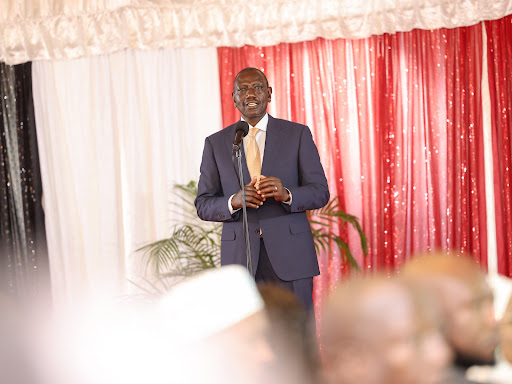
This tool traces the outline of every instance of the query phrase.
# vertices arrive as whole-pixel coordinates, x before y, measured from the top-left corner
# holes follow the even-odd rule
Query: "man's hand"
[[[256,189],[258,194],[263,198],[263,202],[267,198],[273,197],[276,201],[281,202],[287,202],[290,198],[290,194],[283,186],[280,179],[276,177],[269,177],[261,176],[260,181],[255,184]]]
[[[255,185],[257,183],[257,179],[255,176],[248,185],[247,183],[244,188],[245,192],[245,196],[246,206],[252,208],[258,208],[262,205],[265,200],[265,198],[260,195],[256,190]],[[234,195],[231,201],[232,208],[235,210],[242,208],[242,192],[241,190]]]

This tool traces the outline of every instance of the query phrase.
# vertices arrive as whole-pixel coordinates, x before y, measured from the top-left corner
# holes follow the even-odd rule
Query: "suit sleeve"
[[[218,166],[215,157],[211,141],[207,138],[205,142],[200,170],[200,177],[198,185],[198,193],[195,200],[195,204],[198,216],[203,220],[220,222],[237,220],[240,212],[235,212],[232,216],[229,210],[228,203],[230,196],[225,196],[223,192]]]
[[[299,187],[290,187],[289,189],[293,197],[291,205],[282,205],[291,212],[301,212],[320,208],[326,205],[330,197],[327,181],[320,159],[317,148],[314,142],[310,131],[308,127],[304,127],[301,133],[298,158],[299,183]]]

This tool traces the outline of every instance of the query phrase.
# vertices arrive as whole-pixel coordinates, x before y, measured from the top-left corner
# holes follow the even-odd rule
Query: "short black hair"
[[[264,78],[265,79],[267,88],[269,87],[269,83],[267,78],[263,71],[260,70],[260,69],[253,67],[247,67],[238,72],[238,73],[235,77],[233,84],[233,90],[236,91],[235,88],[235,84],[239,75],[244,72],[251,70],[251,71],[253,70],[259,72]]]

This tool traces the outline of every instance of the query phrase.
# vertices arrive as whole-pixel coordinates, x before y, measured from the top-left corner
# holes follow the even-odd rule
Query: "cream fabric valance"
[[[416,28],[425,29],[450,28],[475,24],[483,20],[497,19],[512,13],[512,0],[304,0],[261,0],[257,2],[248,2],[235,0],[0,0],[0,60],[10,64],[43,59],[68,59],[109,53],[125,49],[154,49],[164,47],[200,47],[217,46],[272,45],[282,42],[295,42],[309,40],[319,37],[356,39],[378,34],[408,31]]]

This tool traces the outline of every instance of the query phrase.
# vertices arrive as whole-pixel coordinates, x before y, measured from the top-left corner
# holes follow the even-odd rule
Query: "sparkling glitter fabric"
[[[0,133],[0,291],[23,298],[34,299],[38,297],[48,297],[49,279],[44,220],[41,202],[42,193],[32,97],[31,63],[11,67],[0,62]]]
[[[254,66],[265,72],[274,91],[269,112],[275,116],[306,124],[312,129],[328,179],[332,195],[338,195],[346,211],[359,217],[369,241],[369,255],[364,258],[355,231],[343,233],[362,268],[370,273],[374,270],[396,271],[413,253],[433,249],[453,250],[471,252],[476,260],[486,265],[486,235],[481,107],[480,97],[482,42],[482,26],[446,30],[420,31],[383,35],[361,40],[318,40],[268,47],[218,48],[224,125],[234,123],[239,117],[231,98],[234,75],[245,66]],[[347,267],[340,262],[339,255],[319,255],[321,274],[315,281],[315,295],[319,297],[345,274]]]
[[[512,15],[499,20],[485,22],[487,38],[487,47],[489,80],[492,115],[494,183],[496,214],[496,228],[498,259],[498,268],[499,272],[508,276],[512,276],[512,193],[511,189],[512,173],[512,145],[511,140],[512,120]]]

